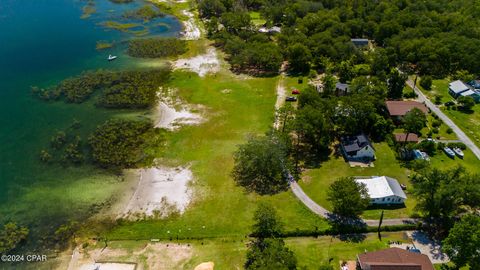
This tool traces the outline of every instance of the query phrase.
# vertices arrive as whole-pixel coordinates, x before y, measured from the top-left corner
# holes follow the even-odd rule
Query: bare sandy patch
[[[186,104],[182,102],[179,98],[173,98],[175,94],[173,89],[165,89],[164,92],[162,88],[158,95],[159,101],[154,111],[154,126],[157,128],[164,128],[172,131],[176,130],[185,125],[196,125],[201,123],[205,120],[199,112],[206,110],[203,106],[199,105]]]
[[[136,264],[132,263],[95,263],[91,264],[86,264],[77,269],[81,270],[135,270],[136,268]]]
[[[277,97],[275,105],[275,109],[278,110],[282,107],[285,102],[285,99],[287,95],[286,89],[284,83],[284,78],[282,73],[279,80],[276,90]],[[278,114],[276,114],[274,125],[275,130],[280,128],[280,124],[278,116]]]
[[[193,180],[193,175],[188,167],[179,167],[173,168],[169,167],[159,166],[160,167],[147,168],[136,170],[137,177],[139,177],[139,182],[137,188],[120,217],[135,219],[147,217],[165,217],[175,212],[183,213],[190,202],[192,197],[192,193],[189,187],[189,183]]]
[[[219,57],[218,59],[218,54],[215,48],[209,47],[206,53],[201,55],[186,59],[181,59],[174,61],[172,65],[174,69],[182,69],[191,71],[197,73],[200,77],[204,77],[206,75],[210,73],[218,73],[221,67]]]
[[[182,13],[189,18],[188,20],[183,22],[184,26],[183,37],[183,39],[188,40],[196,40],[200,39],[201,35],[201,32],[200,28],[195,20],[194,14],[191,12],[183,9]]]
[[[214,270],[214,263],[212,262],[206,262],[202,263],[198,265],[193,269],[195,270]]]
[[[67,270],[95,270],[98,266],[98,270],[131,270],[156,269],[160,270],[183,269],[185,264],[193,255],[193,250],[191,245],[167,243],[148,243],[143,246],[132,250],[127,250],[123,248],[96,248],[92,250],[82,250],[77,259],[70,262],[71,267]]]

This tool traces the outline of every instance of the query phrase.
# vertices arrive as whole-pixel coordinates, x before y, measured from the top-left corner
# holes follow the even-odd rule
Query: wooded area
[[[479,73],[480,65],[476,59],[480,57],[479,7],[475,1],[448,0],[430,0],[422,1],[392,0],[379,2],[364,0],[351,1],[339,0],[320,1],[268,0],[235,1],[229,0],[197,0],[201,17],[208,19],[207,27],[209,36],[230,55],[229,59],[234,69],[250,73],[253,69],[259,74],[278,71],[282,60],[289,60],[291,72],[307,72],[311,68],[318,70],[328,69],[331,64],[338,70],[344,64],[352,67],[365,63],[371,63],[372,67],[369,73],[378,75],[394,66],[407,65],[420,74],[428,74],[438,77],[447,75],[459,70],[466,70],[472,73]],[[266,27],[277,26],[281,27],[281,33],[259,33],[252,23],[249,15],[250,11],[258,11],[267,22]],[[378,49],[365,55],[350,42],[350,38],[365,38],[373,40]]]

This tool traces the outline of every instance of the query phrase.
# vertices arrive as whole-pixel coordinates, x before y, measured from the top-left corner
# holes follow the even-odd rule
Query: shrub
[[[453,132],[453,131],[449,126],[446,131],[447,134],[452,134]]]
[[[432,127],[437,128],[441,126],[442,125],[442,121],[440,120],[436,120],[432,122]]]
[[[431,90],[433,79],[432,81],[432,77],[427,75],[428,76],[423,76],[420,81],[420,86],[426,90]]]

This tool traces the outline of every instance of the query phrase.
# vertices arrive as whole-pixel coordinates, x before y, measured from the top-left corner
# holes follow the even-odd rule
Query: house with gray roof
[[[343,153],[345,157],[348,161],[358,161],[369,162],[375,160],[375,151],[369,140],[366,135],[362,134],[355,136],[347,136],[342,138],[340,146]]]
[[[476,102],[480,102],[480,95],[479,91],[475,89],[475,87],[468,84],[466,84],[459,80],[449,83],[449,94],[455,98],[458,98],[462,96],[469,96],[473,98]]]
[[[458,98],[462,93],[467,91],[471,89],[464,83],[460,80],[458,80],[450,83],[449,84],[449,94],[455,98]]]

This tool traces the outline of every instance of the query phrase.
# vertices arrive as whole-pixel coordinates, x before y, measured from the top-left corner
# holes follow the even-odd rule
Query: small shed
[[[349,91],[349,85],[345,83],[337,82],[335,86],[337,96],[341,96],[346,95]]]
[[[419,142],[419,138],[417,134],[413,133],[409,133],[408,135],[408,137],[406,133],[397,133],[399,134],[394,134],[395,138],[395,141],[398,143],[417,143]]]
[[[369,45],[369,40],[364,38],[352,38],[351,41],[355,46],[360,47],[364,47]]]

